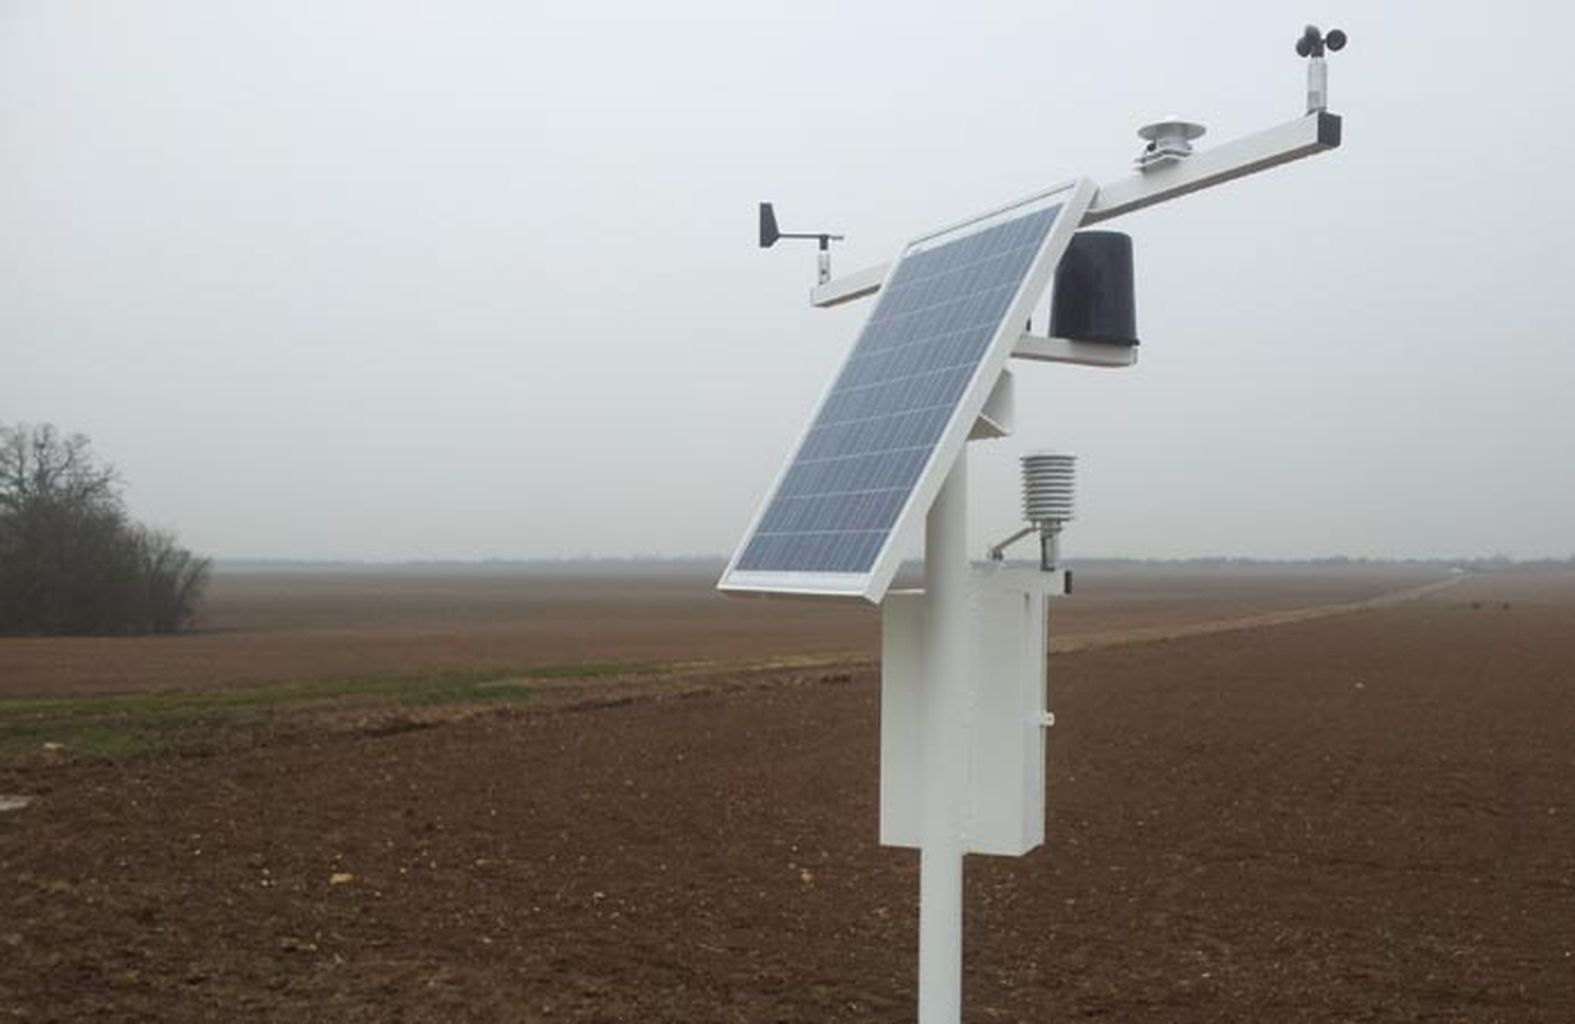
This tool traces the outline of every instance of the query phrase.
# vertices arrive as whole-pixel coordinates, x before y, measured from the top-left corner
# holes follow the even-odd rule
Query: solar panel
[[[891,269],[869,319],[718,585],[723,591],[858,596],[879,602],[896,571],[902,535],[927,509],[1001,371],[1031,307],[1043,290],[1094,192],[1092,184],[1079,180],[910,242]]]

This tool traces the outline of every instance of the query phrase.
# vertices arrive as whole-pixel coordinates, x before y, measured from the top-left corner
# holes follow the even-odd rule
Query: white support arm
[[[868,296],[880,290],[892,263],[888,262],[865,268],[818,285],[811,289],[810,298],[812,306],[827,308]]]
[[[1135,365],[1137,361],[1137,345],[1080,341],[1023,333],[1012,350],[1012,357],[1038,361],[1068,363],[1088,366],[1117,368]]]
[[[1338,147],[1341,135],[1341,118],[1326,112],[1319,112],[1209,149],[1198,151],[1182,160],[1152,168],[1101,186],[1083,218],[1082,226],[1089,226],[1111,218]]]
[[[1089,226],[1115,217],[1338,147],[1341,141],[1341,118],[1326,111],[1318,111],[1269,129],[1205,150],[1200,150],[1179,161],[1149,169],[1101,186],[1084,216],[1081,226]],[[869,267],[816,286],[811,292],[811,304],[825,309],[878,292],[892,264],[886,263]]]
[[[859,270],[816,286],[811,290],[811,305],[823,308],[837,305],[873,294],[880,289],[891,266],[890,261]]]

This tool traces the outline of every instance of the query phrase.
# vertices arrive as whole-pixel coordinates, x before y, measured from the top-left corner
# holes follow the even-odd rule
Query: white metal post
[[[922,728],[925,741],[923,781],[923,824],[920,873],[918,1024],[957,1024],[961,1020],[964,824],[968,780],[969,656],[968,559],[966,543],[966,449],[964,445],[927,515],[925,554],[926,623],[924,645]]]
[[[1327,110],[1328,93],[1326,60],[1321,56],[1314,56],[1309,59],[1307,97],[1307,114],[1313,114]],[[825,284],[827,279],[821,278],[820,283]]]

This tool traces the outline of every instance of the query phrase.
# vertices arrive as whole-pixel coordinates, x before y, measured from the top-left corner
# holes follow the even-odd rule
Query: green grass
[[[67,756],[114,759],[216,749],[230,745],[264,742],[293,714],[333,708],[397,709],[528,701],[532,683],[617,676],[661,676],[721,669],[744,670],[860,664],[870,659],[842,655],[767,659],[736,663],[684,662],[610,662],[539,666],[517,669],[359,676],[273,683],[244,688],[84,697],[0,699],[0,765],[23,755],[40,753],[45,743],[59,743]]]
[[[657,675],[680,671],[684,666],[675,663],[635,662],[543,666],[524,669],[350,677],[312,681],[295,681],[234,689],[89,697],[0,699],[0,760],[42,749],[44,743],[60,743],[69,755],[119,759],[136,755],[164,753],[202,744],[196,737],[265,729],[276,713],[329,705],[405,708],[526,700],[531,680],[579,679],[615,675]]]
[[[173,749],[170,736],[154,723],[113,722],[109,721],[78,721],[65,724],[47,723],[8,723],[0,726],[0,761],[39,750],[48,742],[61,743],[73,755],[113,759],[121,759],[135,755],[163,753]]]
[[[326,701],[361,696],[422,703],[475,696],[487,699],[509,681],[591,678],[600,676],[664,674],[680,670],[681,666],[670,663],[643,662],[563,665],[523,669],[331,678],[317,681],[296,681],[233,689],[85,697],[0,699],[0,722],[20,716],[66,717],[109,713],[148,714],[171,710],[240,709],[292,702]]]

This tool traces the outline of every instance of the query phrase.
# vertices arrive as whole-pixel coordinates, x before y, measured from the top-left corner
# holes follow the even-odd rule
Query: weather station
[[[1024,526],[971,559],[966,536],[968,444],[1013,433],[1013,360],[1123,369],[1137,364],[1133,245],[1123,232],[1081,230],[1131,212],[1339,147],[1342,119],[1328,111],[1326,52],[1344,48],[1345,33],[1308,26],[1295,48],[1308,61],[1305,111],[1293,120],[1214,147],[1199,148],[1204,126],[1172,116],[1142,127],[1134,172],[1105,184],[1076,177],[913,238],[891,263],[832,276],[829,232],[783,233],[770,203],[759,206],[760,247],[788,238],[818,241],[817,278],[809,300],[823,309],[875,295],[874,307],[717,584],[731,595],[863,600],[882,606],[879,842],[920,850],[918,1022],[954,1024],[961,1019],[964,855],[1022,856],[1044,842],[1046,797],[1047,659],[1051,602],[1072,592],[1072,574],[1060,563],[1060,535],[1074,517],[1075,456],[1047,450],[1022,457]],[[892,589],[903,555],[923,533],[923,588]],[[1053,290],[1047,334],[1023,329],[1046,290]],[[1037,558],[1008,561],[1007,550],[1030,537],[1038,540]]]

